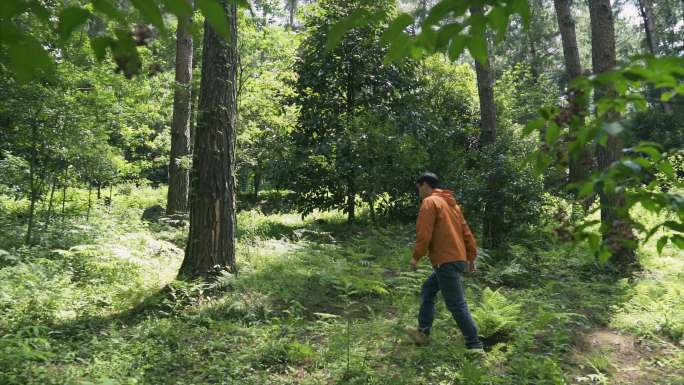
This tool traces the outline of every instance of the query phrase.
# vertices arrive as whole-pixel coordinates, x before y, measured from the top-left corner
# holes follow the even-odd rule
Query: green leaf
[[[660,151],[657,147],[649,145],[643,144],[634,147],[630,149],[629,150],[633,152],[639,152],[644,153],[650,156],[653,160],[658,160],[662,159],[662,155]]]
[[[206,20],[214,30],[218,34],[226,40],[229,40],[231,32],[227,13],[227,9],[215,0],[196,0],[196,4],[204,16]]]
[[[665,160],[657,164],[657,169],[667,176],[667,177],[672,178],[674,177],[674,170],[672,165],[669,161]]]
[[[410,40],[407,35],[400,35],[400,38],[394,40],[384,58],[384,63],[388,64],[403,57],[406,57],[411,51],[412,45]]]
[[[523,131],[523,135],[528,135],[533,132],[539,130],[543,127],[544,127],[546,123],[546,119],[542,118],[538,118],[533,120],[532,120],[527,123]]]
[[[487,16],[490,21],[490,24],[496,32],[496,41],[500,42],[504,39],[508,26],[508,21],[509,15],[507,11],[504,7],[494,7],[488,14]]]
[[[514,0],[511,6],[513,11],[521,16],[523,23],[526,27],[529,23],[531,14],[528,2],[527,0]]]
[[[545,131],[545,142],[550,145],[555,142],[558,138],[560,134],[560,128],[556,123],[552,122],[550,122]]]
[[[169,11],[178,17],[186,17],[192,15],[193,10],[191,6],[187,0],[161,0],[162,2]]]
[[[347,32],[355,27],[366,25],[370,23],[369,17],[369,12],[363,9],[357,9],[348,16],[333,24],[328,32],[326,44],[326,50],[329,51],[338,46],[344,36]]]
[[[466,44],[471,55],[483,65],[487,62],[487,46],[486,39],[484,34],[476,34],[470,36]]]
[[[664,236],[657,241],[657,245],[656,245],[658,253],[661,254],[663,249],[667,243],[667,242],[669,238],[670,237]]]
[[[581,197],[586,197],[593,193],[594,191],[594,186],[593,182],[590,181],[583,184],[579,191],[580,198]]]
[[[624,130],[624,127],[618,122],[604,122],[602,126],[603,130],[609,134],[614,136],[617,135]]]
[[[113,39],[110,37],[103,36],[101,37],[95,37],[90,40],[91,47],[98,61],[102,61],[106,56],[107,48],[113,46]]]
[[[67,7],[61,11],[58,24],[57,31],[62,41],[67,40],[75,30],[87,21],[91,14],[88,10],[78,7]]]
[[[148,22],[160,30],[164,30],[165,28],[161,12],[155,2],[151,0],[130,0],[133,5],[140,13],[145,21]],[[215,1],[214,4],[218,5]],[[199,5],[200,0],[198,0]]]
[[[673,236],[672,236],[671,240],[674,245],[678,248],[684,250],[684,236],[677,234]]]
[[[397,39],[399,35],[403,34],[406,27],[412,24],[414,19],[409,15],[405,13],[402,13],[393,20],[388,27],[383,33],[380,40],[383,45],[390,43],[393,43],[395,39]]]
[[[116,21],[123,22],[126,20],[125,15],[109,0],[92,0],[94,10],[99,12],[107,16]]]
[[[667,221],[663,223],[663,226],[667,227],[677,232],[684,233],[684,223],[681,223],[673,221]]]
[[[54,63],[52,57],[48,54],[40,43],[31,39],[17,41],[10,45],[8,50],[10,61],[10,68],[20,82],[27,82],[36,76],[42,71],[48,71],[52,69]]]
[[[661,101],[666,102],[667,102],[673,98],[676,94],[676,92],[665,92],[661,94],[660,99]]]
[[[464,50],[467,40],[467,36],[461,35],[454,37],[451,41],[449,48],[448,55],[450,60],[453,61],[457,60]]]
[[[632,160],[627,159],[629,160],[622,160],[621,164],[635,173],[637,173],[641,172],[642,168],[641,166]]]
[[[435,46],[435,50],[440,52],[445,50],[449,44],[452,39],[457,38],[459,34],[463,29],[463,25],[460,23],[449,23],[449,24],[442,26],[437,33],[437,36]]]
[[[431,8],[426,18],[422,24],[422,28],[428,28],[436,24],[440,21],[447,15],[453,11],[454,11],[454,0],[442,0]]]

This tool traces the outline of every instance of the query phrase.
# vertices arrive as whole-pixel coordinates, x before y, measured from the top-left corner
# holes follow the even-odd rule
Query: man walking
[[[415,343],[422,345],[428,343],[435,312],[435,300],[437,293],[441,290],[447,308],[453,316],[465,338],[466,347],[470,352],[483,353],[482,344],[477,333],[477,328],[470,314],[465,298],[462,283],[462,274],[467,270],[474,273],[477,253],[476,240],[466,222],[459,206],[456,202],[451,191],[438,188],[438,177],[432,173],[423,173],[416,182],[422,201],[416,225],[416,243],[410,265],[414,270],[419,259],[427,253],[434,270],[422,286],[420,310],[418,316],[418,329],[410,329],[409,332]]]

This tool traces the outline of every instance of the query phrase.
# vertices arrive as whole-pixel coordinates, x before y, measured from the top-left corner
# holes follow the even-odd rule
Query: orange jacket
[[[431,195],[423,199],[416,224],[416,244],[413,256],[417,261],[427,253],[432,265],[437,266],[444,263],[456,261],[474,261],[477,256],[477,245],[476,240],[465,220],[459,206],[455,200],[450,190],[434,189]]]

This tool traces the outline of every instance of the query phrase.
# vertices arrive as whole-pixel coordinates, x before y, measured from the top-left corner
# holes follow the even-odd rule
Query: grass
[[[483,261],[480,274],[466,279],[468,301],[490,350],[485,361],[468,360],[459,331],[440,301],[431,346],[420,348],[411,345],[401,330],[415,323],[420,285],[430,269],[424,260],[416,273],[408,270],[408,256],[414,233],[412,224],[373,225],[365,222],[349,227],[339,213],[317,213],[303,220],[298,214],[262,214],[257,210],[239,213],[238,276],[224,275],[212,284],[173,281],[181,261],[185,230],[163,225],[142,223],[139,218],[144,207],[163,202],[164,191],[145,187],[116,191],[113,207],[97,205],[86,225],[76,204],[68,210],[71,216],[30,248],[16,246],[22,229],[13,225],[19,205],[3,200],[0,212],[12,238],[2,239],[0,257],[0,378],[2,384],[466,384],[567,384],[586,378],[595,383],[619,382],[624,358],[609,347],[583,348],[578,341],[597,329],[629,334],[651,349],[639,364],[650,383],[681,384],[684,362],[681,335],[684,319],[682,298],[684,257],[668,247],[660,258],[649,245],[640,252],[645,269],[636,278],[620,280],[591,266],[582,247],[552,243],[542,250],[515,245],[507,255]],[[82,202],[82,192],[73,191],[73,201]]]

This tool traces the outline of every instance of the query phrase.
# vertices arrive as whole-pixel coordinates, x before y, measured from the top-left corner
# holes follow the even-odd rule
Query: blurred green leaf
[[[487,47],[486,38],[484,34],[474,34],[476,35],[471,35],[466,44],[471,55],[483,65],[487,62]]]
[[[57,30],[61,40],[63,41],[69,38],[75,29],[76,29],[85,23],[91,15],[89,11],[83,8],[77,7],[67,7],[60,12],[59,20]]]
[[[165,28],[161,12],[159,8],[155,2],[151,0],[130,0],[133,5],[140,13],[145,21],[151,24],[160,30],[164,30]]]
[[[52,57],[48,54],[40,43],[31,39],[26,39],[17,41],[10,45],[8,50],[10,59],[10,68],[16,76],[18,81],[27,82],[42,72],[51,70],[54,64]]]
[[[404,33],[405,28],[413,23],[414,18],[405,13],[402,13],[393,20],[388,27],[383,33],[381,37],[381,44],[385,44],[393,42],[399,35]]]
[[[201,11],[207,21],[216,32],[226,40],[230,39],[231,30],[230,29],[230,23],[228,19],[227,10],[219,1],[213,0],[196,0],[196,4]]]
[[[93,0],[92,2],[94,10],[99,12],[109,17],[113,20],[119,21],[120,22],[124,22],[126,19],[124,14],[117,8],[115,4],[113,4],[111,0]]]
[[[161,0],[165,7],[172,13],[178,17],[186,17],[191,15],[193,11],[192,7],[188,1],[189,0]]]
[[[669,238],[670,237],[664,236],[657,241],[657,245],[656,245],[658,253],[661,254],[663,249],[667,243],[667,242]]]
[[[467,36],[461,35],[452,38],[449,48],[448,54],[450,61],[456,61],[464,51],[467,40]]]

